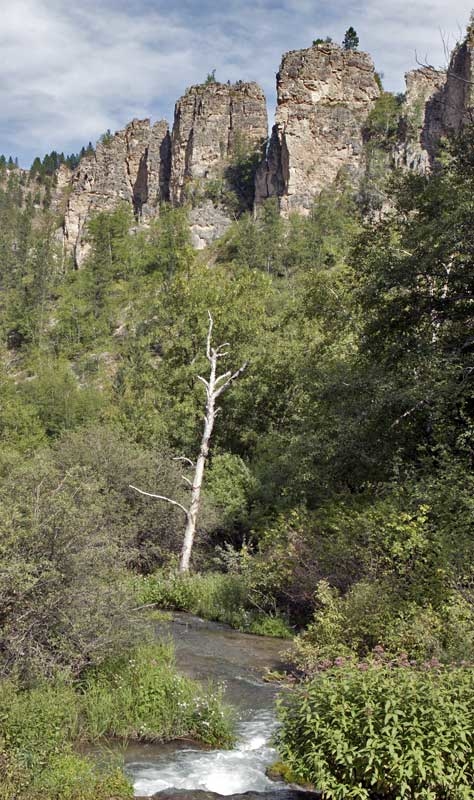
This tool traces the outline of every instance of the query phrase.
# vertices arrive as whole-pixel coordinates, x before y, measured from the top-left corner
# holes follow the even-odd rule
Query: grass
[[[88,672],[79,684],[74,684],[64,678],[23,691],[12,681],[0,682],[0,800],[39,800],[104,800],[111,797],[122,800],[133,796],[132,788],[118,762],[100,766],[93,759],[77,754],[79,744],[96,742],[105,737],[116,737],[122,740],[163,741],[178,738],[187,738],[211,745],[228,746],[233,742],[232,721],[227,710],[222,704],[220,691],[199,684],[176,673],[171,645],[155,644],[140,647],[126,658],[112,659],[100,667]]]
[[[260,609],[252,602],[252,593],[240,576],[235,574],[212,572],[201,574],[182,575],[176,572],[163,570],[148,576],[135,576],[132,581],[138,605],[156,604],[158,608],[187,611],[205,619],[222,622],[244,632],[280,638],[292,638],[293,632],[283,617],[277,614],[271,614]]]

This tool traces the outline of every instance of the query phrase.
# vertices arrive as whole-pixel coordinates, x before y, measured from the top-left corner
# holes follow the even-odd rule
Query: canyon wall
[[[259,168],[256,181],[256,204],[270,197],[278,196],[282,213],[293,211],[308,213],[315,196],[343,173],[355,178],[360,171],[363,160],[363,126],[380,92],[375,76],[373,63],[367,54],[342,48],[337,45],[324,43],[302,50],[289,52],[283,58],[277,78],[277,102],[276,119],[266,160]]]
[[[146,222],[158,214],[161,201],[188,206],[193,246],[201,249],[225,232],[235,215],[225,198],[232,186],[229,175],[243,152],[255,161],[265,144],[268,133],[265,95],[256,82],[232,84],[213,82],[191,87],[177,102],[171,133],[165,120],[152,125],[149,120],[134,120],[123,131],[102,137],[94,154],[84,157],[71,177],[64,170],[58,177],[61,198],[67,197],[62,238],[67,252],[72,252],[78,267],[87,255],[86,225],[89,218],[95,212],[114,209],[121,200],[131,205],[138,223]],[[295,211],[307,215],[317,195],[340,178],[357,187],[370,173],[367,144],[367,126],[382,90],[371,59],[366,53],[345,49],[331,42],[284,54],[277,78],[277,106],[275,122],[263,159],[255,171],[255,208],[269,198],[276,198],[283,216]],[[473,119],[474,97],[474,28],[470,26],[465,40],[455,48],[446,73],[428,66],[406,73],[406,95],[395,123],[396,141],[382,143],[384,170],[394,167],[425,173],[432,168],[440,140]],[[240,211],[252,206],[253,188],[249,195]]]
[[[157,214],[159,202],[169,200],[169,180],[171,149],[171,141],[167,123],[163,120],[152,125],[149,120],[133,120],[125,129],[112,135],[105,135],[98,144],[94,153],[83,158],[72,176],[64,222],[64,242],[66,250],[73,253],[76,265],[80,266],[88,252],[86,237],[86,222],[95,211],[111,211],[122,201],[131,205],[138,220],[145,220]]]

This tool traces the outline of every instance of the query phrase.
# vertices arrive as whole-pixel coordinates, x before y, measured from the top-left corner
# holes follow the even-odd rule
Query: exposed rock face
[[[163,200],[169,199],[170,152],[171,142],[167,123],[163,121],[151,125],[149,120],[133,120],[125,129],[98,143],[95,153],[82,159],[72,178],[71,191],[65,214],[64,237],[66,248],[73,251],[76,263],[79,267],[87,254],[88,247],[84,240],[85,226],[93,211],[106,211],[114,209],[121,200],[131,204],[138,219],[146,219],[156,214],[158,205]]]
[[[256,204],[271,196],[279,196],[281,210],[285,214],[291,211],[308,212],[316,195],[324,188],[330,185],[342,171],[355,175],[360,169],[363,153],[362,127],[380,92],[376,81],[373,63],[367,54],[343,49],[337,45],[324,43],[304,50],[288,52],[283,58],[277,80],[277,103],[276,122],[272,135],[267,158],[259,169],[257,177]]]
[[[231,222],[225,209],[220,205],[214,205],[211,200],[206,200],[198,206],[190,210],[189,215],[189,220],[191,235],[191,242],[194,248],[198,250],[203,249],[225,233]]]
[[[446,73],[428,68],[422,68],[408,72],[405,76],[406,86],[406,98],[404,103],[401,124],[401,139],[394,151],[394,162],[395,166],[424,173],[430,169],[432,157],[437,144],[442,127],[442,107],[438,99],[440,92],[446,83]]]
[[[473,119],[474,103],[474,27],[470,25],[465,40],[454,49],[447,72],[439,83],[426,105],[425,118],[421,138],[422,144],[426,151],[431,165],[436,155],[438,145],[441,138],[453,133],[457,134],[465,124]],[[430,71],[435,74],[434,70]]]
[[[268,135],[268,123],[265,97],[260,87],[255,83],[239,82],[233,85],[214,83],[190,87],[176,104],[172,140],[170,201],[177,206],[185,201],[187,184],[192,180],[221,177],[226,165],[241,142],[261,148]]]
[[[428,66],[406,73],[406,101],[404,105],[404,135],[396,154],[395,161],[396,165],[423,172],[430,170],[436,157],[440,140],[450,134],[459,132],[463,125],[472,120],[474,105],[474,28],[470,26],[465,41],[456,47],[452,55],[447,72],[436,70]]]

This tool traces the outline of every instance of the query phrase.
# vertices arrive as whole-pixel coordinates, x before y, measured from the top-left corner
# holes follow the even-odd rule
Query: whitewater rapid
[[[159,791],[170,788],[189,790],[202,790],[215,792],[222,795],[240,794],[249,791],[265,792],[286,787],[269,779],[265,773],[266,768],[276,760],[276,752],[271,745],[271,737],[276,725],[275,719],[271,711],[260,711],[238,725],[238,740],[233,750],[217,750],[207,751],[190,748],[181,749],[168,758],[147,762],[127,763],[127,772],[133,780],[135,796],[150,796]]]

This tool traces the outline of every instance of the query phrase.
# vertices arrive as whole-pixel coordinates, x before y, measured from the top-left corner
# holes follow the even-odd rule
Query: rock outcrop
[[[156,214],[160,202],[169,199],[169,184],[171,141],[167,123],[163,120],[152,125],[149,120],[133,120],[125,129],[112,135],[107,135],[98,143],[95,153],[82,159],[72,178],[70,195],[65,213],[64,228],[64,240],[66,249],[73,252],[76,263],[79,267],[87,254],[88,246],[85,240],[85,225],[93,212],[113,210],[121,200],[132,205],[136,218],[145,220]]]
[[[406,73],[406,98],[391,124],[390,137],[385,139],[382,125],[375,140],[370,127],[383,113],[384,95],[371,116],[381,92],[370,56],[326,42],[284,55],[277,78],[277,104],[276,119],[264,159],[257,168],[255,184],[255,206],[270,198],[277,198],[282,215],[295,211],[307,214],[319,193],[342,177],[360,188],[371,186],[383,208],[383,177],[393,166],[424,173],[432,169],[441,139],[474,118],[474,23],[470,24],[465,41],[456,47],[446,73],[427,66]],[[223,234],[231,222],[230,206],[236,214],[250,207],[253,199],[252,168],[268,136],[266,103],[263,92],[256,82],[229,84],[213,82],[189,88],[176,104],[172,133],[164,121],[151,125],[149,120],[136,120],[114,135],[104,136],[93,154],[84,157],[71,177],[62,167],[50,203],[59,214],[66,204],[63,237],[66,250],[73,252],[78,267],[87,253],[86,224],[92,213],[114,209],[121,200],[132,206],[137,222],[146,221],[159,213],[159,202],[168,201],[176,207],[188,203],[192,243],[199,250]],[[235,189],[243,175],[248,182]]]
[[[449,135],[458,133],[465,124],[473,120],[474,100],[474,27],[470,24],[465,40],[454,49],[447,71],[440,71],[428,66],[407,73],[405,77],[407,90],[402,123],[402,134],[395,160],[396,165],[423,172],[429,171],[432,167],[438,150],[440,140]]]
[[[438,98],[446,82],[446,73],[432,69],[428,67],[424,67],[405,74],[406,88],[405,101],[403,105],[400,129],[400,140],[394,149],[394,163],[396,167],[424,173],[430,169],[435,150],[442,131],[442,107]]]
[[[160,201],[171,201],[174,206],[182,204],[192,182],[199,181],[202,198],[190,213],[192,238],[196,247],[201,248],[223,233],[231,221],[221,205],[212,203],[206,195],[206,184],[208,180],[224,177],[225,170],[239,146],[261,149],[267,136],[268,127],[265,97],[258,84],[240,82],[233,85],[214,83],[190,88],[177,104],[172,136],[165,121],[151,125],[149,120],[134,120],[124,130],[102,138],[93,154],[82,159],[71,180],[71,188],[64,221],[64,243],[67,251],[73,252],[76,265],[80,266],[89,251],[85,235],[87,222],[93,212],[113,210],[121,200],[130,204],[138,221],[146,221],[158,214]]]
[[[304,50],[288,52],[283,58],[277,78],[277,104],[276,119],[266,160],[259,169],[257,175],[256,204],[260,203],[269,197],[279,197],[280,207],[284,215],[291,211],[308,212],[315,197],[343,172],[355,176],[360,170],[363,157],[363,125],[380,93],[373,64],[368,54],[344,49],[334,44],[323,43]]]
[[[220,178],[236,149],[243,144],[260,149],[269,134],[265,96],[258,84],[240,82],[230,85],[216,82],[192,87],[176,102],[172,139],[170,190],[170,201],[177,206],[185,201],[189,183],[195,180]]]

